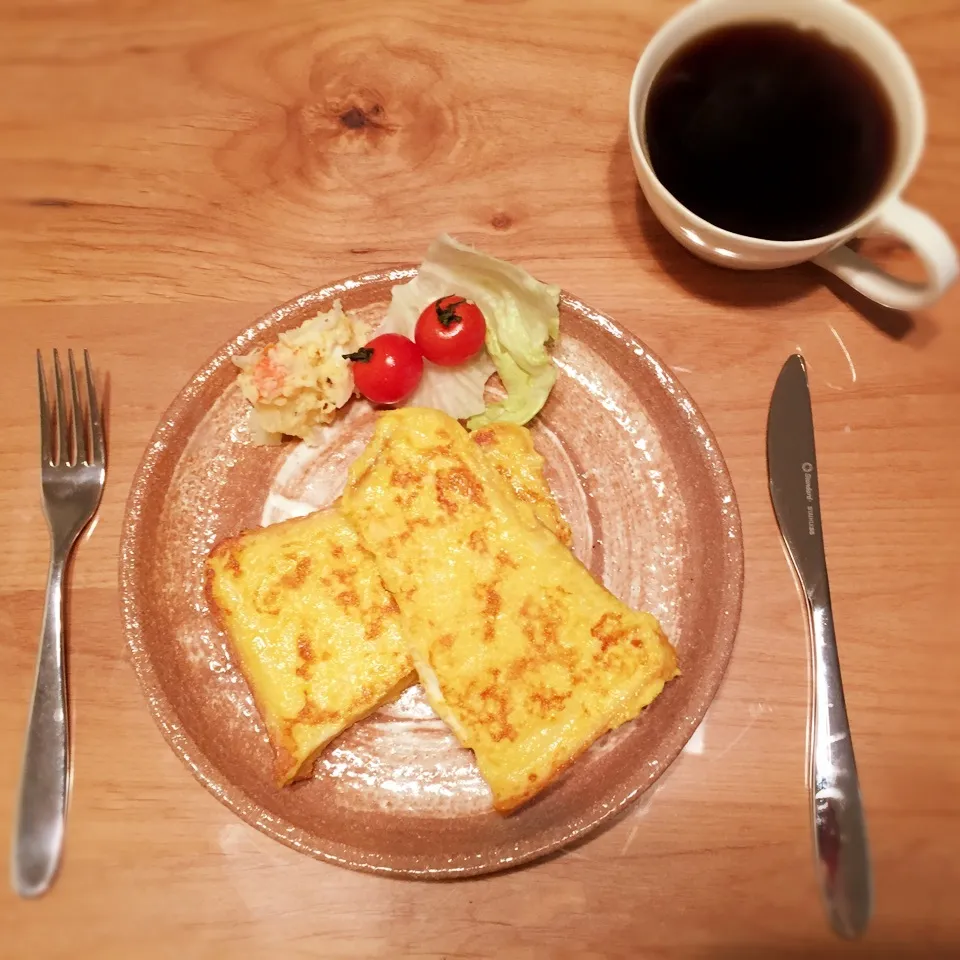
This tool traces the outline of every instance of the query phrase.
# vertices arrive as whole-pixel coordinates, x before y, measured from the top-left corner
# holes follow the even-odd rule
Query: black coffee
[[[784,24],[752,23],[725,27],[699,37],[673,55],[653,81],[646,109],[646,138],[650,161],[659,180],[680,202],[710,223],[742,235],[773,240],[803,240],[829,234],[857,217],[880,192],[889,174],[895,149],[893,110],[877,78],[861,60],[819,34]]]

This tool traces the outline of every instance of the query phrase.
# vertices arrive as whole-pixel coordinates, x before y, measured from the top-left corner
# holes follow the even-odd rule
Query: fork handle
[[[53,881],[60,862],[64,833],[69,779],[68,756],[68,725],[64,652],[63,607],[63,578],[68,550],[54,543],[50,563],[34,691],[27,732],[13,852],[12,879],[15,890],[21,897],[35,897],[45,892]]]

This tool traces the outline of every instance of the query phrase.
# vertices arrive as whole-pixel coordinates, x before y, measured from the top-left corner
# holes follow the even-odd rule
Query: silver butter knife
[[[872,882],[866,826],[844,696],[832,614],[821,521],[813,420],[805,362],[801,355],[792,355],[783,365],[771,399],[767,428],[767,459],[771,496],[779,527],[806,600],[814,669],[814,705],[812,722],[810,779],[815,848],[820,885],[831,924],[840,937],[855,938],[864,932],[872,912]]]

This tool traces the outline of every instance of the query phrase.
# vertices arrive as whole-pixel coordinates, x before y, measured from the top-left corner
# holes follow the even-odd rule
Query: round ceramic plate
[[[566,294],[561,299],[561,339],[554,353],[560,376],[547,404],[531,427],[554,494],[573,528],[575,553],[612,592],[632,606],[656,613],[677,648],[682,673],[640,717],[601,739],[537,799],[507,817],[497,814],[472,759],[428,707],[418,686],[346,732],[319,757],[313,778],[282,790],[273,781],[272,752],[246,684],[204,595],[204,560],[215,543],[242,530],[328,506],[341,492],[348,466],[370,437],[375,414],[366,404],[354,400],[316,448],[293,442],[270,448],[253,446],[231,356],[249,351],[341,299],[345,308],[375,322],[388,305],[391,287],[416,275],[413,269],[357,277],[305,295],[269,314],[220,350],[182,391],[164,417],[136,474],[125,518],[120,575],[125,628],[134,664],[154,716],[168,741],[200,781],[242,818],[286,845],[338,864],[377,872],[435,877],[463,876],[505,868],[548,853],[595,828],[648,788],[679,753],[715,695],[733,645],[742,592],[742,543],[733,487],[713,436],[690,398],[668,370],[646,347],[609,319]]]

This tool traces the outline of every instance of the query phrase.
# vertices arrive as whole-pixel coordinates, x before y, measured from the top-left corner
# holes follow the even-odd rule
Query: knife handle
[[[812,722],[811,787],[815,846],[821,888],[833,928],[842,937],[852,939],[864,932],[872,911],[872,886],[868,841],[854,754],[844,697],[828,586],[824,583],[817,596],[808,597],[814,660],[814,706]]]

